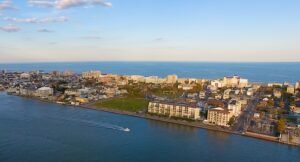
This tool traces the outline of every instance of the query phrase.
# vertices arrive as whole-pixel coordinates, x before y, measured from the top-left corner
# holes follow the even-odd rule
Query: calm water
[[[192,77],[212,79],[221,78],[228,75],[232,75],[236,74],[249,79],[253,82],[282,82],[286,81],[293,83],[300,80],[300,63],[230,63],[219,63],[197,62],[191,62],[187,63],[181,62],[81,62],[73,63],[67,62],[69,63],[44,63],[22,64],[0,64],[0,69],[19,71],[38,70],[36,69],[47,71],[68,69],[77,72],[87,71],[93,69],[100,70],[106,73],[127,74],[136,74],[148,76],[153,75],[164,77],[169,74],[175,73],[180,77]]]
[[[235,161],[265,161],[287,161],[291,162],[300,160],[300,148],[239,136],[217,132],[154,121],[90,110],[45,103],[39,101],[12,96],[8,96],[0,92],[0,161],[26,161],[30,162],[35,161],[128,161],[165,161],[226,161],[230,162]],[[121,130],[126,127],[132,130],[127,133]]]

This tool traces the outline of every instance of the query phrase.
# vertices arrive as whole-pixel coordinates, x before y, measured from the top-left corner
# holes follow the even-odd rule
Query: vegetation
[[[120,110],[125,111],[136,112],[142,110],[148,106],[148,101],[147,101],[143,98],[126,97],[124,98],[116,98],[103,101],[99,101],[93,105],[99,108],[106,108]]]
[[[233,122],[234,124],[235,119],[234,115],[233,117],[231,117],[228,123],[228,125],[232,126]]]
[[[280,134],[281,133],[286,129],[286,119],[280,119],[277,124],[277,130]]]

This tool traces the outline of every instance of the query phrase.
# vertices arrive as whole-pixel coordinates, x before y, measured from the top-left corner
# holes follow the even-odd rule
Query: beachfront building
[[[145,83],[150,83],[157,84],[159,79],[159,77],[157,76],[148,76],[150,77],[145,77]]]
[[[170,102],[152,101],[154,102],[149,102],[148,108],[148,112],[150,113],[167,116],[170,117],[176,117],[190,119],[196,120],[200,119],[200,108],[193,104],[184,103],[180,102]]]
[[[218,79],[219,80],[212,80],[210,83],[210,85],[214,86],[212,87],[220,88],[224,87],[224,84],[222,80]]]
[[[228,123],[231,117],[233,117],[233,112],[227,109],[219,107],[214,108],[208,109],[208,114],[207,119],[209,123],[214,124],[219,126],[223,126],[227,127],[229,126]]]
[[[295,88],[296,89],[300,89],[300,81],[298,81],[297,83],[296,81]]]
[[[235,76],[228,76],[223,78],[223,84],[228,87],[241,87],[239,88],[247,87],[248,85],[248,79],[244,79],[238,76],[234,75]]]
[[[82,77],[85,79],[97,79],[101,76],[101,72],[99,71],[87,71],[89,72],[84,72],[82,73]]]
[[[172,75],[168,75],[166,78],[166,83],[171,84],[175,84],[177,82],[178,76],[174,74]]]
[[[294,86],[289,85],[287,88],[287,93],[295,94],[293,93],[295,93],[295,89]]]

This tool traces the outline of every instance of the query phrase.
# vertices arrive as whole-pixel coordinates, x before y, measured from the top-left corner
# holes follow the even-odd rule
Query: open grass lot
[[[144,98],[124,97],[126,98],[116,98],[103,101],[100,101],[94,104],[94,106],[101,108],[109,108],[119,110],[134,112],[136,112],[145,108],[147,108],[148,104],[148,100],[147,102]]]

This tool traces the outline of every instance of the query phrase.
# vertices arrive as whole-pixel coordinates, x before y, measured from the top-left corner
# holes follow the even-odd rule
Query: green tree
[[[277,124],[277,130],[280,134],[281,133],[286,129],[286,119],[279,119],[279,120]]]
[[[235,119],[234,115],[233,117],[231,117],[228,123],[228,125],[232,126],[233,122],[234,124]]]

